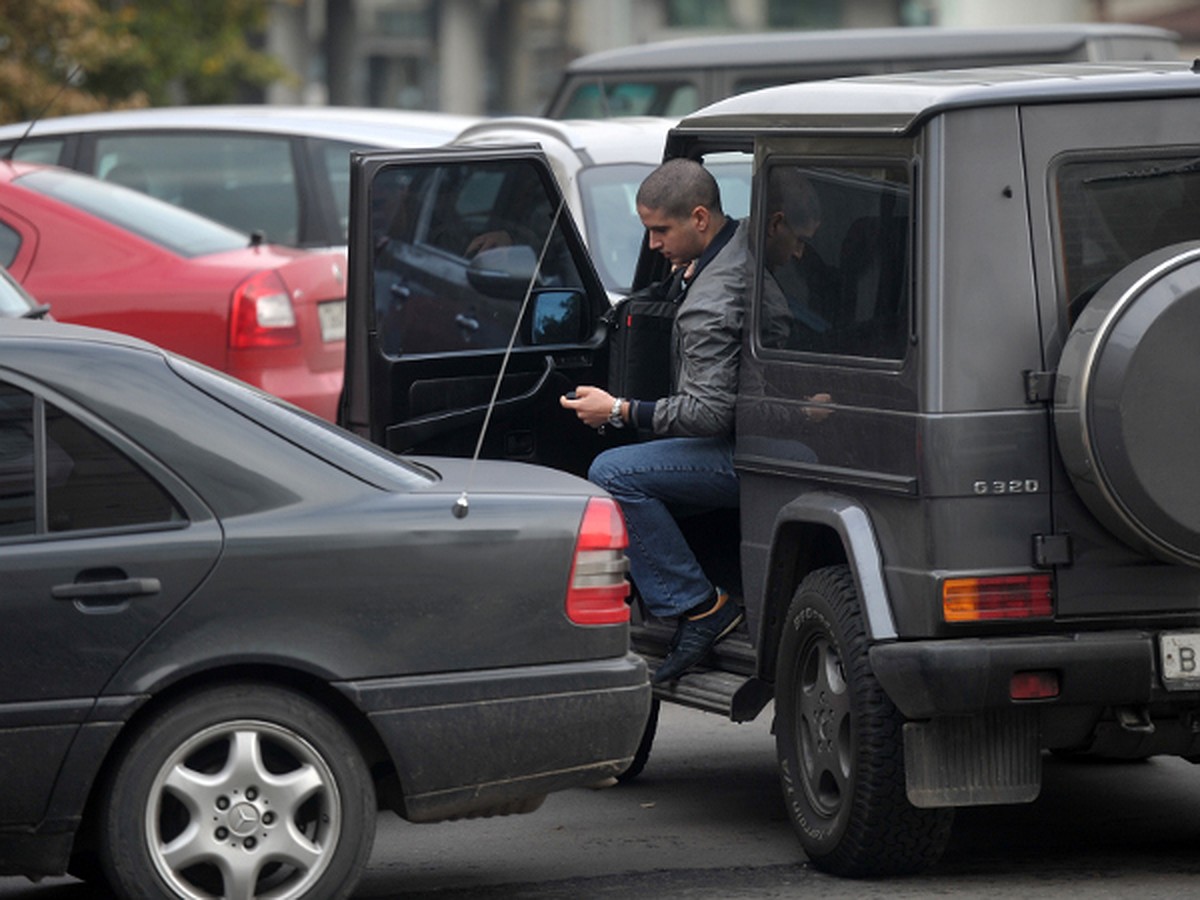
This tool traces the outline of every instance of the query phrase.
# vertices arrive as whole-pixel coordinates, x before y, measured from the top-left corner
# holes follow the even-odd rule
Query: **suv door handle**
[[[51,595],[54,599],[67,600],[89,599],[94,600],[117,600],[137,596],[157,595],[161,590],[161,581],[156,578],[127,578],[125,579],[89,582],[77,582],[69,584],[58,585],[51,588]]]
[[[478,331],[480,326],[478,319],[460,313],[455,316],[455,321],[458,326],[466,330],[473,331]]]

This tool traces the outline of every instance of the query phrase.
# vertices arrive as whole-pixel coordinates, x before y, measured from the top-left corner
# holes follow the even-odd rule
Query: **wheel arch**
[[[764,587],[763,613],[760,620],[757,658],[760,677],[773,682],[783,622],[796,590],[807,574],[823,567],[845,563],[849,566],[857,587],[869,638],[873,641],[894,639],[897,633],[883,577],[882,558],[869,514],[862,506],[843,496],[827,492],[811,492],[797,497],[780,509],[773,526]]]
[[[360,751],[375,783],[378,806],[402,811],[403,795],[394,763],[385,745],[367,716],[333,686],[311,673],[286,667],[261,665],[233,665],[191,673],[149,697],[133,711],[109,746],[89,786],[73,854],[88,853],[94,849],[95,838],[93,832],[101,799],[123,753],[153,716],[187,694],[221,685],[251,683],[285,688],[299,693],[318,704],[337,719]]]

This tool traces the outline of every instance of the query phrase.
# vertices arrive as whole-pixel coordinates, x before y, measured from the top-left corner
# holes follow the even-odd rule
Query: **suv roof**
[[[678,130],[693,128],[768,131],[774,129],[904,134],[929,117],[947,109],[990,106],[1013,103],[1052,103],[1068,100],[1074,103],[1124,98],[1200,95],[1200,73],[1186,63],[1159,62],[1139,63],[1072,63],[887,74],[771,87],[719,101],[683,119]]]

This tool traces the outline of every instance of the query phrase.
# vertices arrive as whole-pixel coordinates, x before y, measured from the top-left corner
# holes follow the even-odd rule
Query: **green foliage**
[[[49,115],[151,105],[229,102],[245,98],[247,91],[290,76],[280,63],[256,47],[266,28],[268,0],[4,0],[0,0],[0,121],[23,121],[38,115],[50,103]]]

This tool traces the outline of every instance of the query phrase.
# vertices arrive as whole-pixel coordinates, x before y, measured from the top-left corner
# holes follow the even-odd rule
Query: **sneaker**
[[[716,644],[731,633],[744,619],[743,609],[727,596],[725,602],[717,611],[698,619],[681,618],[677,628],[670,651],[651,679],[653,684],[660,684],[677,678],[688,669],[703,660]]]

